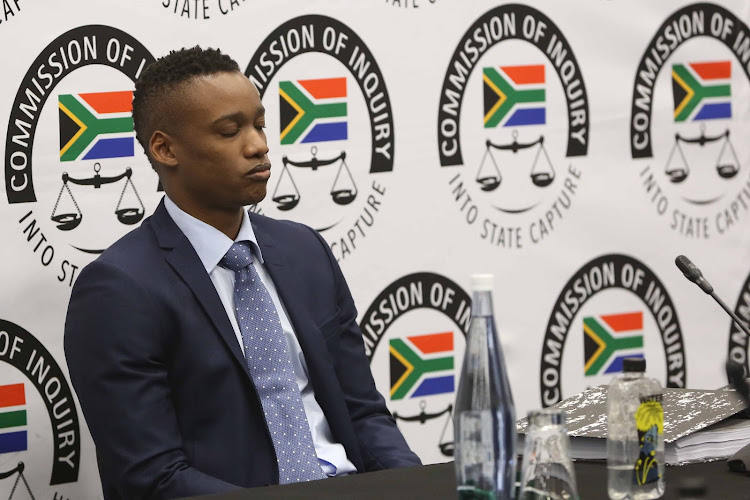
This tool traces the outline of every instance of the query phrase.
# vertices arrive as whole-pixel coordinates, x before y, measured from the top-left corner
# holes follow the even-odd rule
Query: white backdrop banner
[[[748,367],[748,340],[707,296],[685,280],[673,262],[677,254],[689,255],[740,317],[750,321],[750,121],[750,2],[743,0],[691,3],[675,0],[541,0],[512,3],[484,0],[312,0],[73,0],[5,0],[0,11],[0,123],[7,127],[2,149],[5,194],[0,205],[0,498],[88,499],[101,497],[94,446],[70,383],[61,342],[69,293],[81,269],[153,211],[164,193],[133,133],[131,103],[134,81],[148,64],[172,49],[191,46],[218,47],[233,57],[262,94],[273,170],[266,199],[249,209],[272,217],[300,221],[320,231],[342,267],[359,308],[364,340],[376,383],[411,446],[427,464],[453,459],[452,412],[470,314],[469,274],[484,271],[495,274],[495,309],[518,416],[609,380],[627,356],[645,356],[649,374],[671,387],[715,388],[727,384],[723,366],[728,356]]]

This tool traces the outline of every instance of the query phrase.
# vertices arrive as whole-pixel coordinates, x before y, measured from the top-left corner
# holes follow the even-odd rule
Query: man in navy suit
[[[273,321],[289,354],[286,358],[295,382],[306,442],[311,442],[314,478],[420,464],[419,459],[409,449],[375,387],[356,320],[356,309],[343,276],[325,241],[307,226],[248,213],[243,207],[263,200],[270,174],[263,108],[258,92],[232,59],[216,50],[195,48],[173,52],[147,68],[135,86],[133,113],[137,137],[160,177],[166,196],[149,220],[114,244],[82,272],[73,289],[65,327],[65,352],[71,377],[95,444],[105,498],[110,499],[174,498],[298,480],[280,476],[276,417],[267,416],[269,403],[258,389],[245,324],[235,299],[242,290],[234,287],[239,275],[223,264],[226,252],[238,245],[248,251],[255,275],[263,284],[263,296],[273,303]]]

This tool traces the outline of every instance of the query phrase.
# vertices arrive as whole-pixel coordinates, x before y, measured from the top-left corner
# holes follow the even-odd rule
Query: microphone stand
[[[712,291],[709,294],[727,313],[746,335],[750,336],[750,330],[742,320],[728,307],[716,293]]]
[[[682,271],[686,278],[693,282],[716,301],[733,320],[736,325],[750,338],[750,330],[746,325],[723,301],[714,291],[712,286],[703,277],[701,272],[685,255],[680,255],[675,260],[677,267]],[[731,359],[726,362],[726,372],[732,386],[746,404],[750,403],[750,387],[745,377],[745,371],[743,366]],[[726,460],[730,471],[750,474],[750,443]]]

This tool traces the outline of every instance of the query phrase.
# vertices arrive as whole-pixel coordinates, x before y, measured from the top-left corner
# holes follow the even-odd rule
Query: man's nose
[[[269,151],[265,134],[257,129],[253,129],[247,136],[243,149],[243,154],[247,157],[262,156],[266,155]]]

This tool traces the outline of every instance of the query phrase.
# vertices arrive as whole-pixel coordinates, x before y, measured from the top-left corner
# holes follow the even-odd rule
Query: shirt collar
[[[190,215],[178,207],[166,194],[164,198],[165,208],[175,223],[185,235],[193,246],[207,273],[211,273],[235,242],[248,241],[255,256],[264,264],[263,257],[246,210],[243,210],[243,217],[239,232],[235,240],[233,241],[222,232],[210,225]]]

